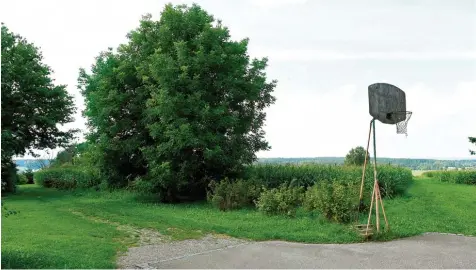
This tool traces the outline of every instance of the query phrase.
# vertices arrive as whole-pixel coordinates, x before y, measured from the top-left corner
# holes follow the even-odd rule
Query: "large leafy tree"
[[[87,117],[90,130],[88,137],[89,142],[93,144],[95,154],[91,155],[91,161],[97,166],[102,178],[106,179],[111,186],[122,187],[138,177],[144,176],[147,172],[147,164],[141,150],[145,146],[153,143],[145,124],[145,115],[146,101],[150,97],[149,90],[144,84],[143,72],[140,70],[142,63],[147,63],[148,57],[156,50],[155,39],[157,35],[153,30],[154,23],[146,16],[138,29],[128,34],[129,43],[120,46],[117,53],[113,53],[112,48],[100,54],[92,70],[92,74],[87,74],[85,70],[80,70],[79,86],[85,99],[86,108],[83,114]]]
[[[469,137],[470,144],[471,143],[476,145],[476,137]],[[476,155],[476,150],[469,150],[471,155]]]
[[[347,155],[346,155],[344,163],[347,165],[363,165],[365,161],[365,157],[367,153],[368,157],[369,155],[363,147],[359,146],[358,147],[351,149]]]
[[[22,155],[35,149],[53,148],[64,145],[73,135],[73,131],[62,131],[58,128],[58,124],[63,124],[73,121],[72,116],[75,110],[72,97],[68,94],[64,85],[55,85],[50,77],[52,72],[50,68],[42,62],[42,55],[38,48],[24,38],[9,31],[7,27],[2,24],[1,29],[1,110],[1,139],[2,185],[7,185],[6,190],[11,192],[14,187],[13,173],[4,174],[3,169],[14,173],[14,166],[11,159],[15,155]]]
[[[111,51],[104,53],[99,57],[91,75],[82,72],[80,79],[87,106],[85,113],[89,118],[92,140],[116,157],[111,163],[120,164],[120,168],[112,165],[107,166],[114,176],[113,182],[124,182],[124,178],[141,177],[148,188],[171,200],[187,196],[204,197],[206,187],[210,179],[228,176],[238,176],[246,165],[256,160],[256,151],[269,149],[262,129],[266,116],[264,109],[275,102],[272,94],[277,81],[268,82],[264,71],[267,65],[267,59],[250,59],[247,53],[248,40],[232,41],[228,29],[197,5],[187,6],[166,5],[159,21],[153,21],[149,16],[143,19],[139,28],[129,34],[129,42],[119,47],[117,54]]]

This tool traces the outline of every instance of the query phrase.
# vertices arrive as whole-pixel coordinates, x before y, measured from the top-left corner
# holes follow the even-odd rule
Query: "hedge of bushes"
[[[93,173],[89,170],[79,167],[60,167],[56,168],[43,169],[39,171],[34,174],[35,180],[36,183],[45,187],[49,188],[68,189],[83,188],[87,188],[97,186],[100,184],[100,179]]]
[[[434,171],[426,172],[422,175],[429,177],[434,178],[442,182],[461,184],[476,185],[476,170],[474,171]]]
[[[217,183],[212,181],[208,195],[208,200],[216,207],[223,211],[246,207],[255,206],[259,211],[269,215],[280,215],[295,216],[297,208],[301,207],[310,212],[316,211],[320,213],[326,218],[335,222],[346,223],[350,221],[353,215],[356,215],[359,207],[358,202],[358,196],[362,172],[362,168],[358,166],[351,167],[347,166],[320,165],[316,164],[300,165],[280,165],[267,164],[247,167],[246,180],[233,180],[225,179]],[[403,194],[412,182],[412,175],[410,169],[385,165],[378,168],[378,177],[383,195],[389,197]],[[370,194],[373,183],[373,168],[369,168],[366,172],[366,182],[364,197],[365,202],[370,201]],[[365,203],[362,210],[367,210],[369,205]]]
[[[246,173],[246,179],[252,179],[267,188],[277,188],[283,183],[289,183],[294,180],[297,181],[299,186],[308,187],[322,181],[340,181],[346,183],[360,184],[362,175],[362,167],[358,166],[342,166],[318,164],[291,165],[271,164],[259,164],[248,167]],[[380,165],[377,169],[379,182],[382,196],[389,197],[401,195],[407,190],[413,179],[411,170],[405,168],[386,165]],[[366,190],[371,190],[373,183],[373,167],[368,167],[365,174],[365,178]]]

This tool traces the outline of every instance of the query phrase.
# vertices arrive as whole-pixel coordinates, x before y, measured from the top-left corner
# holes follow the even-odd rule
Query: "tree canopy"
[[[360,146],[357,147],[352,149],[351,149],[347,155],[346,155],[344,163],[347,165],[363,165],[365,161],[366,152],[364,148]],[[368,152],[367,155],[369,156]]]
[[[1,119],[2,123],[1,136],[2,183],[12,176],[3,175],[3,168],[7,169],[12,166],[11,158],[15,155],[22,155],[29,152],[33,155],[32,149],[39,149],[54,148],[63,145],[69,141],[74,134],[70,131],[61,131],[57,125],[73,121],[72,115],[75,111],[72,97],[67,93],[65,85],[55,85],[51,76],[52,70],[44,64],[42,55],[38,48],[24,38],[11,32],[3,23],[1,29],[1,98],[2,114]],[[12,189],[11,182],[8,189]]]
[[[97,162],[102,174],[112,185],[123,186],[135,179],[136,184],[158,193],[166,200],[173,200],[185,196],[204,196],[209,179],[240,175],[245,165],[256,160],[255,152],[271,148],[264,138],[263,126],[266,116],[264,109],[274,103],[275,99],[272,95],[277,81],[267,81],[265,71],[267,59],[251,59],[247,53],[248,40],[232,41],[228,29],[197,5],[187,6],[183,5],[175,6],[170,4],[165,6],[158,21],[153,21],[149,15],[142,19],[139,28],[129,33],[127,43],[120,46],[116,53],[111,49],[103,53],[98,57],[90,75],[81,69],[79,83],[86,102],[85,114],[90,128],[89,141],[98,145]]]

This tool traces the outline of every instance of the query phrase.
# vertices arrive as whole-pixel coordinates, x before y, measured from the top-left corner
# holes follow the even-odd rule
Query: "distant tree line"
[[[400,166],[408,168],[414,170],[441,170],[445,169],[449,167],[461,168],[472,167],[476,168],[476,160],[446,160],[424,159],[416,159],[394,158],[377,158],[377,163],[384,164],[388,164]],[[314,158],[261,158],[256,162],[265,163],[279,163],[284,164],[288,163],[292,164],[307,163],[336,164],[341,165],[345,163],[345,157],[316,157]]]

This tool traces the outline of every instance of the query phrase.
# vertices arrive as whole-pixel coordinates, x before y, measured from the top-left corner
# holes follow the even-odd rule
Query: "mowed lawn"
[[[153,198],[145,199],[126,192],[62,192],[32,185],[20,187],[18,194],[3,199],[8,208],[20,211],[17,215],[2,218],[2,268],[114,268],[117,254],[134,244],[127,232],[118,229],[118,225],[128,225],[138,228],[152,228],[169,235],[174,239],[196,238],[210,232],[226,234],[231,236],[259,240],[275,239],[313,243],[341,243],[362,241],[360,237],[352,230],[350,225],[341,225],[328,222],[317,215],[311,216],[303,211],[299,212],[296,218],[266,216],[252,209],[226,212],[221,212],[204,203],[194,204],[167,205],[151,203]],[[391,232],[381,236],[384,240],[414,235],[425,232],[437,232],[458,233],[476,236],[476,186],[459,185],[436,182],[426,178],[417,178],[406,196],[385,201],[385,207],[390,222]]]

